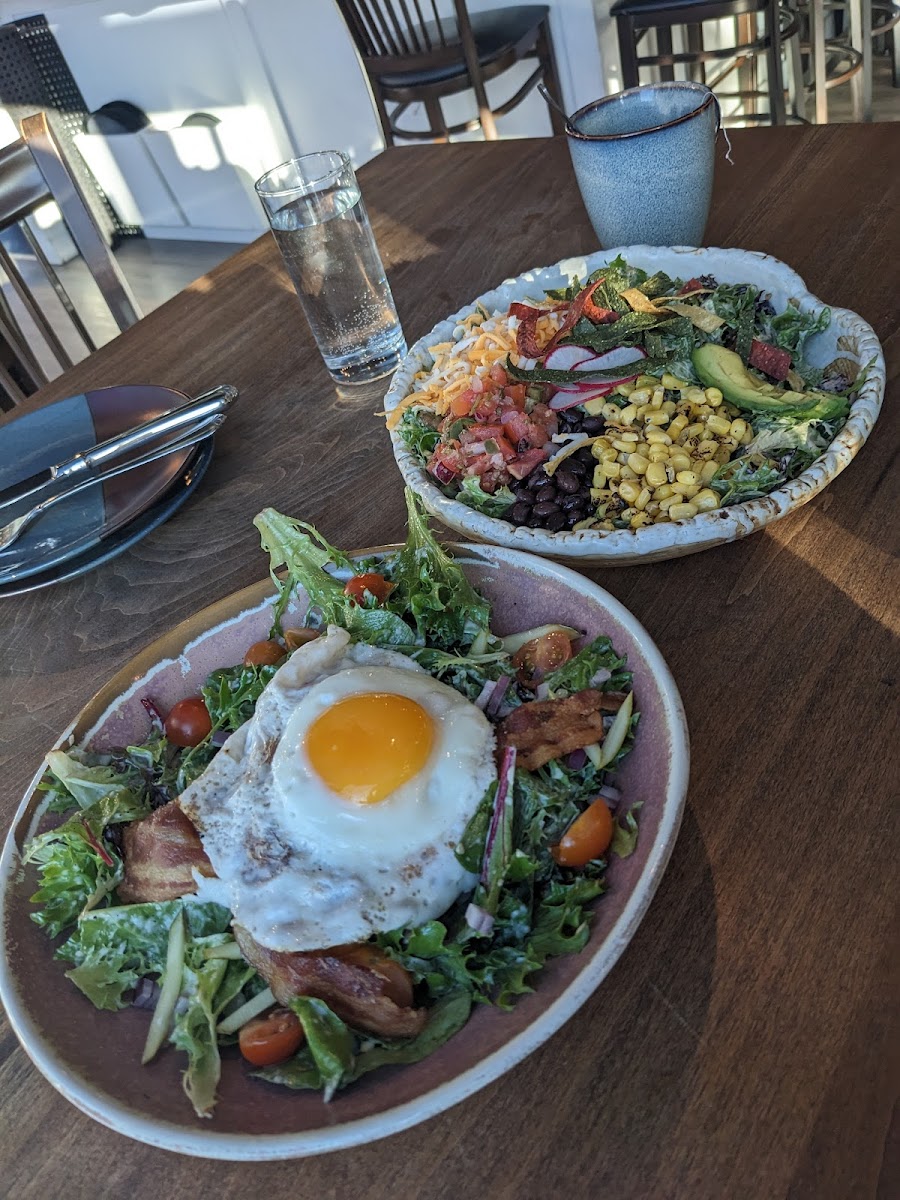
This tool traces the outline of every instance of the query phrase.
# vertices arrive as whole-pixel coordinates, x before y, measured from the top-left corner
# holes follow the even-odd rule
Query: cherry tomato
[[[243,661],[245,665],[273,665],[280,661],[285,655],[286,651],[276,640],[264,640],[252,644],[245,653]]]
[[[182,747],[195,747],[211,732],[211,719],[205,703],[201,696],[192,696],[177,702],[168,713],[164,723],[165,735],[172,744]]]
[[[336,948],[331,952],[343,960],[372,971],[385,982],[384,995],[399,1007],[408,1009],[413,1004],[413,989],[410,975],[403,966],[392,959],[379,948],[369,944],[353,944]]]
[[[516,668],[518,681],[527,687],[540,682],[544,675],[560,666],[572,657],[572,646],[568,635],[561,631],[552,631],[523,645],[512,657],[512,665]]]
[[[275,1008],[265,1015],[252,1019],[239,1030],[239,1046],[242,1056],[255,1066],[269,1066],[293,1057],[305,1038],[301,1023],[294,1013],[284,1008]]]
[[[344,589],[344,593],[349,596],[358,604],[362,602],[365,592],[369,592],[379,603],[383,603],[393,589],[394,585],[387,581],[381,574],[373,573],[366,573],[354,577],[349,580]]]
[[[320,636],[319,632],[315,630],[306,628],[286,629],[283,634],[286,645],[288,651],[292,651]]]
[[[551,853],[554,859],[560,866],[581,868],[592,860],[601,856],[608,848],[612,840],[614,830],[611,811],[602,799],[597,799],[576,818],[563,836],[558,846],[552,848]]]

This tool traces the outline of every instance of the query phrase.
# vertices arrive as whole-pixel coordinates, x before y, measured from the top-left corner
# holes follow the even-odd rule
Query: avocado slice
[[[826,397],[826,393],[805,393],[778,389],[762,383],[750,374],[741,358],[737,353],[722,346],[709,342],[694,350],[692,356],[693,366],[703,386],[718,388],[726,400],[743,410],[760,413],[779,414],[805,413],[816,406]]]

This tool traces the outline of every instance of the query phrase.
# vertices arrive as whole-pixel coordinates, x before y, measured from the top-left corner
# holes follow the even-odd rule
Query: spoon
[[[537,85],[538,90],[548,105],[554,108],[564,119],[567,129],[571,128],[568,115],[559,103],[548,90],[543,81],[539,81]]]

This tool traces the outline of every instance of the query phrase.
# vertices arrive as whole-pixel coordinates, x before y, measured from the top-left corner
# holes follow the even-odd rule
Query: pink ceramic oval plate
[[[181,1089],[181,1056],[167,1052],[145,1069],[138,1064],[148,1015],[130,1008],[119,1013],[99,1012],[66,980],[46,938],[29,917],[34,875],[21,869],[20,854],[39,817],[40,797],[32,788],[20,806],[0,860],[0,898],[4,951],[0,964],[0,995],[23,1046],[46,1079],[82,1111],[121,1133],[146,1143],[187,1154],[220,1159],[262,1160],[305,1156],[363,1143],[409,1127],[453,1105],[507,1071],[561,1027],[599,986],[633,935],[659,883],[677,836],[687,788],[689,755],[686,722],[677,688],[658,650],[637,620],[608,593],[567,568],[507,548],[457,546],[456,552],[469,578],[493,603],[495,632],[502,635],[552,621],[580,628],[592,637],[605,632],[627,657],[642,718],[634,749],[618,777],[628,803],[642,802],[637,850],[629,859],[614,859],[608,873],[609,891],[597,901],[590,942],[580,954],[553,959],[535,979],[535,992],[521,998],[512,1013],[480,1006],[461,1032],[421,1063],[373,1072],[324,1105],[318,1093],[289,1091],[248,1077],[235,1047],[224,1050],[220,1098],[212,1120],[197,1120]],[[57,744],[88,743],[97,748],[144,740],[148,719],[139,698],[149,691],[162,708],[197,690],[211,669],[240,661],[247,646],[268,633],[272,584],[267,580],[205,609],[147,648],[100,691]]]

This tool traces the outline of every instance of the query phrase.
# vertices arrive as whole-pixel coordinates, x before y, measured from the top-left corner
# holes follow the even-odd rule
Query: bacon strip
[[[594,305],[591,298],[595,289],[603,282],[601,278],[581,290],[572,302],[568,312],[560,328],[554,337],[544,349],[543,356],[549,354],[570,331],[585,312],[586,306],[590,302],[596,314],[607,314],[595,317],[588,313],[592,320],[604,323],[618,319],[619,314],[607,309]]]
[[[617,711],[624,697],[617,693],[603,693],[595,689],[586,689],[569,697],[543,701],[525,702],[497,724],[496,729],[499,747],[515,746],[517,750],[517,764],[529,770],[535,770],[552,760],[602,740],[604,736],[603,720],[605,711]]]
[[[546,309],[540,309],[514,301],[510,306],[509,312],[511,316],[518,318],[520,322],[517,332],[516,344],[518,353],[525,358],[534,359],[541,359],[547,351],[538,344],[536,327],[539,318],[549,312],[558,311],[568,306],[564,303],[556,305],[552,308]]]
[[[427,1010],[400,1006],[387,994],[391,986],[389,981],[375,969],[351,961],[345,956],[355,948],[339,947],[313,952],[286,952],[270,950],[255,940],[247,930],[235,924],[233,930],[243,956],[266,980],[279,1003],[286,1006],[297,996],[308,996],[324,1000],[338,1016],[352,1026],[389,1038],[414,1037],[423,1029],[427,1019]]]
[[[127,824],[123,830],[123,846],[125,862],[124,877],[117,890],[119,898],[125,904],[164,901],[195,893],[197,889],[192,869],[207,877],[214,877],[215,873],[202,845],[199,834],[192,823],[174,801],[154,811],[149,817]]]

